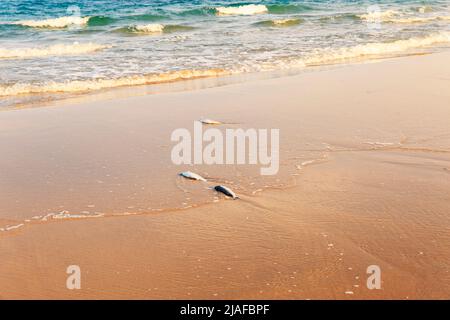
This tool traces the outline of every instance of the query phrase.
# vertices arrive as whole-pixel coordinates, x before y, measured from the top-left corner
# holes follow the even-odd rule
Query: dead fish
[[[222,124],[222,122],[210,119],[201,119],[200,122],[204,124],[211,125],[217,125]]]
[[[230,197],[234,199],[239,199],[239,198],[230,188],[220,185],[218,185],[214,187],[214,189],[215,191],[220,192],[226,195],[226,196]]]
[[[206,182],[206,179],[199,175],[195,173],[188,171],[184,171],[186,172],[181,172],[179,175],[185,178],[193,180],[197,180]]]

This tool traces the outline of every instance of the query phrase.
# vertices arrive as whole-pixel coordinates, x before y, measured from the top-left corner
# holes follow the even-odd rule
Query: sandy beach
[[[51,299],[67,298],[156,299],[450,299],[450,53],[443,52],[357,64],[325,67],[295,75],[210,86],[215,80],[191,80],[191,89],[145,95],[109,94],[104,100],[91,97],[50,103],[46,106],[0,111],[0,258],[0,298]],[[171,160],[171,132],[178,128],[192,130],[194,121],[205,117],[225,122],[213,128],[275,128],[280,130],[280,171],[274,176],[260,176],[259,165],[175,165]],[[81,290],[68,290],[66,268],[70,265],[81,266]],[[366,284],[370,264],[381,267],[381,290],[369,290]],[[230,200],[208,188],[217,184],[228,185],[240,196],[240,200]],[[206,184],[184,179],[177,174],[190,169],[207,178]]]

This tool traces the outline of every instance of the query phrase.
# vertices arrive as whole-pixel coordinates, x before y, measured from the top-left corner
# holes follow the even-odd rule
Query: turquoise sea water
[[[306,68],[310,66],[426,51],[450,45],[450,0],[421,1],[413,0],[382,1],[314,0],[222,1],[152,0],[130,1],[81,0],[68,1],[6,0],[0,2],[0,100],[0,106],[14,102],[23,97],[61,93],[79,93],[127,85],[138,85],[216,75],[284,69]]]

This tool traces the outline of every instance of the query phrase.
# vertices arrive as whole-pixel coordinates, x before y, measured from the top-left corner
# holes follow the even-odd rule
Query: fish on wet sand
[[[225,194],[227,196],[232,198],[233,199],[239,199],[239,197],[229,188],[225,186],[219,185],[218,185],[214,187],[214,190],[221,193]]]
[[[208,125],[218,125],[223,123],[221,122],[216,120],[205,118],[207,119],[202,119],[199,121],[203,124]]]
[[[202,181],[206,182],[206,179],[201,176],[200,175],[190,171],[184,171],[186,172],[181,172],[179,175],[185,178],[193,180]]]

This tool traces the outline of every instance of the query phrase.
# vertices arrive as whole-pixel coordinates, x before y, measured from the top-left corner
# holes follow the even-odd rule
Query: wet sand
[[[450,299],[450,107],[450,53],[426,56],[414,56],[373,63],[332,68],[294,76],[234,84],[215,88],[53,106],[0,112],[0,191],[0,257],[0,298],[177,298],[236,299],[240,298],[335,299]],[[205,117],[234,123],[217,128],[280,128],[280,171],[277,176],[259,176],[259,166],[175,166],[170,159],[170,133],[179,127],[192,130],[193,121]],[[80,265],[82,272],[82,290],[66,290],[66,267],[73,264]],[[366,267],[379,264],[382,272],[382,290],[367,290]],[[206,188],[217,183],[229,184],[242,198],[236,201],[227,200]],[[211,183],[200,184],[177,177],[177,173],[188,168],[211,179]],[[58,212],[86,216],[78,219],[55,219]]]

